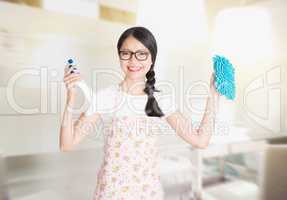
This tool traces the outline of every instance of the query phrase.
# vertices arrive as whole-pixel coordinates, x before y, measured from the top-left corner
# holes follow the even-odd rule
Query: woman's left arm
[[[220,95],[216,90],[214,83],[214,74],[212,74],[210,80],[210,89],[208,98],[207,98],[205,110],[202,120],[198,129],[193,129],[192,123],[180,112],[176,112],[165,118],[169,124],[182,139],[189,143],[196,148],[205,148],[208,146],[211,136],[215,130],[215,116],[218,109],[218,103]]]

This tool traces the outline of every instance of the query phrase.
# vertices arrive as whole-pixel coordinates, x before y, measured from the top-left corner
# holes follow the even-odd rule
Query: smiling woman
[[[145,93],[149,96],[146,106],[145,111],[148,116],[155,116],[160,117],[164,115],[159,107],[157,102],[153,94],[160,91],[155,89],[155,74],[154,69],[157,52],[157,46],[155,38],[149,30],[143,27],[134,27],[129,29],[128,29],[123,33],[119,39],[117,46],[120,62],[121,67],[125,74],[124,80],[121,84],[124,90],[126,90],[129,88],[134,90],[133,92]]]
[[[148,130],[135,126],[139,122],[151,123],[155,118],[164,116],[155,97],[154,92],[160,92],[155,87],[155,78],[154,67],[157,51],[157,47],[155,39],[151,32],[147,29],[143,27],[133,27],[123,32],[119,39],[117,46],[120,65],[125,75],[124,80],[118,84],[96,92],[97,102],[93,102],[92,106],[100,102],[98,109],[88,108],[93,110],[92,115],[86,115],[82,114],[77,122],[71,126],[71,115],[66,108],[61,130],[60,145],[63,151],[70,150],[87,135],[85,128],[91,124],[95,123],[104,112],[101,108],[107,107],[116,108],[112,113],[111,127],[116,127],[105,133],[105,150],[104,161],[98,173],[97,185],[94,195],[94,200],[122,199],[129,200],[139,199],[158,200],[164,200],[164,194],[159,178],[158,153],[156,149],[156,135],[151,134],[152,130]],[[139,115],[127,114],[123,117],[122,110],[117,105],[123,96],[130,101],[137,99],[137,108],[143,112]],[[67,106],[73,105],[76,94],[76,92],[73,88],[74,84],[81,79],[80,75],[74,74],[75,75],[65,74],[65,80],[68,91],[68,99]],[[132,122],[131,126],[120,129],[116,128]]]
[[[104,160],[98,173],[97,186],[93,195],[94,200],[105,200],[116,199],[133,200],[137,199],[150,200],[164,200],[164,194],[159,175],[159,155],[157,142],[157,136],[160,135],[161,130],[155,131],[149,125],[158,123],[157,119],[165,119],[181,138],[195,147],[200,148],[204,148],[208,145],[211,135],[214,132],[213,119],[215,100],[219,95],[214,88],[214,79],[213,74],[210,79],[210,96],[207,101],[206,108],[201,124],[198,130],[193,130],[191,123],[176,109],[175,101],[169,107],[165,98],[158,101],[160,95],[154,92],[161,92],[155,88],[155,74],[154,70],[157,52],[157,43],[152,33],[147,29],[143,27],[132,27],[123,32],[118,41],[117,47],[120,65],[125,75],[123,80],[118,84],[96,92],[96,98],[88,110],[91,115],[87,115],[87,112],[82,114],[75,124],[71,124],[71,115],[66,108],[62,125],[60,139],[60,145],[62,150],[69,150],[83,139],[88,133],[85,127],[90,127],[90,124],[96,124],[98,118],[104,114],[102,108],[109,107],[111,121],[110,128],[103,134],[106,136],[104,140]],[[65,79],[68,90],[68,99],[67,106],[73,105],[76,93],[71,86],[81,79],[80,75],[72,75],[66,74]],[[134,111],[141,111],[139,115],[134,112],[125,112],[121,103],[122,98],[128,99],[127,106]],[[140,122],[144,122],[148,124],[142,127],[136,125]],[[135,99],[137,103],[131,104]],[[128,123],[130,126],[123,126]]]

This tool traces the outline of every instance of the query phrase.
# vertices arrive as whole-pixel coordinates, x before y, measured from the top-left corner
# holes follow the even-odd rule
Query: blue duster
[[[235,98],[236,89],[235,84],[235,70],[231,63],[230,63],[228,59],[227,59],[223,56],[215,55],[213,58],[213,65],[215,77],[215,86],[217,91],[221,94],[225,96],[226,96],[227,99],[234,100]]]

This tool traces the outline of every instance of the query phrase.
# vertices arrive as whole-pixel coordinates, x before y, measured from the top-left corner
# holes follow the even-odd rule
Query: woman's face
[[[130,36],[125,39],[120,49],[120,56],[119,54],[121,68],[125,74],[125,76],[129,78],[129,79],[140,80],[145,80],[145,76],[146,74],[149,70],[152,64],[151,55],[149,51],[142,43],[132,36]],[[131,56],[131,52],[137,52],[137,54],[132,54]],[[121,58],[121,57],[125,59],[121,59]]]

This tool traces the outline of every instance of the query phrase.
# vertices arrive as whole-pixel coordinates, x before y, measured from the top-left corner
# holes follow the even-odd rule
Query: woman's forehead
[[[142,43],[135,38],[131,36],[130,36],[126,38],[122,45],[121,49],[124,50],[129,50],[133,51],[142,50],[148,50]]]

